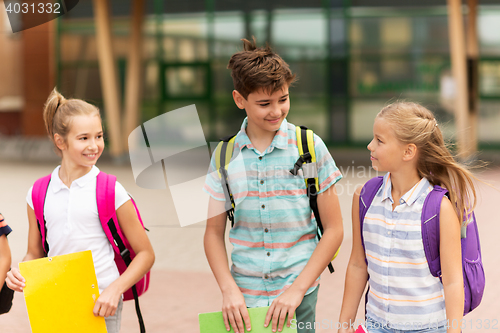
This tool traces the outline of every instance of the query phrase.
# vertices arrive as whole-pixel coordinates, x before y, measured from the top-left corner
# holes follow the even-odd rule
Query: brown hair
[[[82,115],[97,115],[100,119],[100,113],[98,108],[80,99],[66,99],[54,88],[50,94],[44,106],[43,117],[47,133],[49,137],[54,144],[57,153],[61,156],[61,152],[55,142],[54,136],[56,133],[63,137],[65,141],[70,130],[71,122],[73,116]]]
[[[231,75],[233,79],[234,87],[246,100],[249,94],[261,88],[266,92],[270,94],[282,89],[286,85],[290,85],[296,80],[296,75],[292,73],[287,63],[267,45],[265,48],[260,47],[257,49],[255,37],[253,37],[253,43],[246,39],[242,39],[244,50],[236,53],[231,57],[227,68],[231,70]]]
[[[396,136],[403,143],[414,143],[417,147],[417,169],[419,176],[427,178],[432,185],[440,185],[448,190],[457,215],[460,221],[470,214],[476,205],[476,193],[473,182],[474,177],[467,167],[457,162],[454,158],[444,141],[442,133],[432,112],[417,103],[405,102],[396,102],[385,107],[378,113],[377,118],[382,118],[391,123]]]

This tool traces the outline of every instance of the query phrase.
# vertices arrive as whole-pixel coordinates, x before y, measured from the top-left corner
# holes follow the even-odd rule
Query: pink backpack
[[[97,206],[100,221],[104,231],[114,250],[115,254],[115,262],[121,276],[135,256],[134,252],[128,241],[120,228],[116,214],[115,205],[115,190],[116,176],[101,172],[97,175],[96,194]],[[50,182],[51,174],[39,179],[34,183],[32,193],[33,206],[41,236],[43,248],[46,256],[49,250],[49,245],[46,238],[47,232],[47,228],[44,217],[44,206],[46,194]],[[145,332],[144,324],[140,310],[138,297],[145,293],[149,287],[150,277],[150,272],[147,272],[145,276],[123,294],[125,301],[134,299],[137,314],[141,330],[141,333]],[[131,197],[131,200],[136,210],[140,223],[144,227],[141,217],[135,202]]]

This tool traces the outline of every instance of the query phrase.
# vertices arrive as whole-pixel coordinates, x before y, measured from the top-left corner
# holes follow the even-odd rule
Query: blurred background
[[[116,100],[124,105],[127,95],[127,80],[131,80],[130,61],[134,51],[140,59],[139,74],[134,78],[140,94],[137,121],[143,122],[163,113],[192,103],[196,104],[208,140],[214,140],[238,130],[244,115],[234,107],[231,95],[232,81],[226,66],[231,55],[242,48],[241,38],[255,36],[259,45],[269,43],[289,64],[299,79],[291,91],[292,106],[289,118],[291,122],[310,126],[329,143],[339,146],[363,146],[370,137],[373,117],[388,102],[402,99],[420,102],[436,113],[448,136],[452,139],[455,132],[453,98],[461,94],[453,80],[450,57],[449,9],[444,1],[350,1],[342,0],[280,1],[195,0],[175,1],[150,0],[142,2],[141,24],[134,25],[134,0],[110,0],[107,15],[100,25],[110,24],[110,55],[99,55],[98,7],[108,1],[81,0],[73,10],[56,20],[19,33],[10,33],[9,21],[4,12],[0,16],[3,33],[0,40],[0,133],[4,136],[44,136],[43,124],[39,122],[43,102],[54,85],[65,95],[92,101],[101,106],[104,113],[109,112],[105,105],[105,73],[98,66],[109,57],[113,62],[110,86],[116,87]],[[500,79],[500,0],[476,1],[475,28],[478,48],[477,85],[479,106],[478,133],[479,146],[483,149],[499,149],[500,143]],[[137,28],[140,33],[140,47],[131,51],[132,33]],[[464,3],[460,8],[467,29],[469,7]],[[23,16],[11,14],[15,25],[22,24]]]
[[[32,14],[8,13],[0,4],[0,184],[2,189],[0,209],[15,231],[9,237],[13,253],[13,266],[22,259],[26,251],[27,229],[25,194],[36,179],[49,173],[59,161],[46,137],[42,116],[43,103],[55,85],[64,96],[83,99],[100,106],[106,130],[107,153],[97,165],[104,171],[113,173],[136,198],[157,255],[150,293],[142,297],[146,323],[151,332],[196,332],[198,312],[220,311],[221,295],[204,257],[202,245],[203,223],[181,229],[168,191],[142,189],[135,185],[127,155],[127,136],[135,127],[163,113],[191,104],[196,104],[207,142],[238,131],[245,113],[236,108],[231,96],[233,86],[227,64],[231,55],[242,49],[241,39],[255,36],[258,45],[270,44],[298,76],[298,81],[291,89],[290,122],[310,127],[325,140],[345,177],[340,197],[346,235],[335,275],[324,274],[318,309],[318,319],[338,320],[343,282],[350,246],[350,215],[352,191],[372,176],[366,146],[371,139],[373,120],[382,107],[393,101],[406,100],[419,102],[434,112],[447,139],[456,142],[464,160],[479,158],[491,162],[489,170],[476,172],[479,178],[500,189],[500,0],[422,0],[418,1],[392,0],[274,0],[270,1],[214,0],[80,0],[72,10],[59,18],[14,34],[11,27],[21,28],[35,18]],[[494,255],[499,249],[494,237],[500,230],[492,217],[500,195],[496,189],[480,184],[482,194],[478,211],[484,258],[488,278],[500,276]],[[1,332],[30,332],[21,294],[16,296],[13,312],[0,317]],[[490,284],[488,298],[473,320],[499,320],[498,313],[500,289]],[[126,304],[122,332],[137,332],[133,304]],[[21,1],[4,1],[6,6]]]

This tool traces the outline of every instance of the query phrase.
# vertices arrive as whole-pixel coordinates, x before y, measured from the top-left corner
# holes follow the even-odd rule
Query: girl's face
[[[403,157],[405,150],[405,145],[396,138],[395,133],[390,124],[384,118],[377,117],[374,122],[373,131],[374,137],[367,147],[370,150],[371,154],[372,167],[377,171],[384,172],[390,172],[393,170],[398,170],[403,162]]]
[[[76,166],[91,167],[95,164],[101,155],[104,148],[103,133],[100,117],[97,115],[78,115],[71,118],[71,127],[65,141],[60,148],[63,153],[63,158],[69,158]]]

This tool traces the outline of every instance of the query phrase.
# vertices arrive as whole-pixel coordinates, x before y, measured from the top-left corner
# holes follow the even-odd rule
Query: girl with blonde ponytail
[[[361,186],[354,194],[352,211],[353,245],[347,270],[340,323],[354,323],[358,306],[367,281],[370,287],[366,297],[366,323],[368,331],[389,333],[401,330],[408,332],[459,332],[464,308],[464,292],[461,251],[461,227],[467,223],[467,218],[477,204],[472,173],[455,160],[445,144],[441,130],[432,112],[419,104],[406,102],[397,102],[382,109],[376,117],[373,128],[373,138],[368,146],[373,168],[381,172],[387,172],[372,202],[368,203],[361,230],[360,217],[360,202]],[[448,190],[449,198],[445,197],[441,200],[439,234],[442,281],[431,274],[425,255],[421,230],[422,205],[436,184]],[[355,332],[349,325],[343,325],[339,332]]]
[[[43,116],[45,126],[48,136],[54,144],[56,151],[61,157],[62,151],[58,146],[56,139],[66,138],[69,133],[72,117],[77,116],[95,116],[99,123],[101,123],[100,113],[98,108],[80,99],[66,99],[54,88],[47,100],[44,107]]]
[[[122,302],[122,294],[144,276],[150,269],[154,261],[154,252],[145,231],[140,222],[133,204],[127,192],[119,182],[115,181],[115,193],[114,204],[119,225],[121,229],[136,255],[121,276],[114,261],[115,255],[101,224],[96,202],[97,176],[100,172],[95,165],[104,150],[103,132],[100,114],[98,108],[82,100],[65,98],[54,89],[49,96],[45,104],[43,116],[47,133],[61,159],[61,164],[55,168],[50,177],[43,206],[43,215],[45,219],[45,241],[43,243],[33,204],[38,196],[31,186],[27,196],[29,228],[27,253],[23,261],[52,256],[91,250],[100,293],[93,308],[89,308],[95,315],[105,317],[107,333],[118,333],[120,329]],[[10,289],[21,292],[27,282],[16,267],[8,273],[6,281]]]

